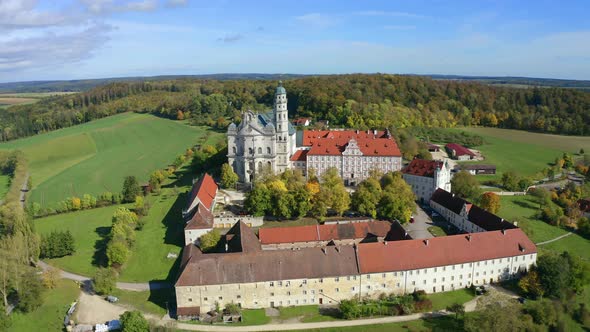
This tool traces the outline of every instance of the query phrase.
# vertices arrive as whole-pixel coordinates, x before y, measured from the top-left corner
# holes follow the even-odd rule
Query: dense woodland
[[[362,129],[375,128],[482,126],[507,128],[573,135],[590,135],[590,93],[572,89],[552,88],[531,88],[525,89],[487,86],[479,83],[438,80],[416,76],[354,74],[295,78],[285,82],[292,117],[306,116],[318,120],[329,120],[331,126],[344,126]],[[246,109],[262,110],[271,108],[276,82],[267,80],[227,80],[180,79],[168,81],[121,82],[104,85],[79,94],[51,97],[34,104],[14,106],[0,112],[0,142],[75,125],[121,112],[144,112],[175,119],[191,119],[194,123],[225,127],[231,117],[239,119],[240,111]]]

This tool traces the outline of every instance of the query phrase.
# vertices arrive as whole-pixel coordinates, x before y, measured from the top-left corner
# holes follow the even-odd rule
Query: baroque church
[[[267,113],[255,113],[249,110],[242,113],[242,121],[238,126],[234,123],[230,124],[227,134],[228,138],[228,161],[238,175],[241,182],[248,183],[253,182],[257,173],[268,167],[275,173],[280,173],[291,167],[291,158],[296,150],[296,130],[290,123],[288,119],[287,98],[286,90],[280,81],[275,93],[273,110]]]

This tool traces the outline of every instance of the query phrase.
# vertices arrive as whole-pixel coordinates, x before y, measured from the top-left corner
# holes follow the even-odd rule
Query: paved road
[[[424,239],[433,237],[433,235],[428,231],[428,227],[432,226],[434,224],[430,218],[418,204],[416,204],[416,212],[414,215],[414,223],[408,223],[405,225],[405,229],[412,238],[417,239]]]
[[[439,317],[451,314],[443,310],[438,312],[421,313],[403,316],[397,316],[368,319],[350,320],[309,323],[299,323],[273,324],[250,326],[239,326],[209,325],[197,325],[185,323],[176,323],[176,327],[183,330],[202,331],[211,331],[220,332],[224,331],[235,332],[266,331],[277,331],[334,328],[350,326],[360,326],[378,324],[401,322],[410,321],[425,318]],[[475,311],[477,304],[477,297],[465,304],[465,311],[470,312]],[[164,324],[167,321],[159,321]]]
[[[116,287],[123,290],[136,291],[146,291],[160,289],[168,288],[172,287],[172,284],[165,282],[134,283],[133,283],[117,282]],[[60,270],[62,278],[77,281],[82,283],[90,281],[89,277],[71,273],[66,271]],[[46,270],[52,267],[48,264],[42,261],[38,261],[38,265],[42,270]]]
[[[571,235],[573,234],[572,232],[568,232],[567,234],[562,235],[550,240],[537,243],[535,244],[538,245],[542,245],[557,241],[561,239]]]

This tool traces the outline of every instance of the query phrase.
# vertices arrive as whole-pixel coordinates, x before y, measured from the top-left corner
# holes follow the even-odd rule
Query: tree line
[[[296,78],[285,82],[292,117],[310,117],[316,120],[328,120],[331,125],[363,129],[380,128],[480,126],[518,129],[572,135],[588,135],[590,131],[590,94],[579,90],[556,88],[532,88],[526,89],[490,86],[481,83],[431,79],[424,77],[381,74],[355,74]],[[13,106],[0,112],[0,140],[4,141],[32,135],[78,124],[122,112],[150,113],[174,119],[187,119],[195,123],[225,128],[230,117],[239,119],[240,111],[245,109],[262,110],[272,106],[276,82],[264,80],[226,80],[181,79],[165,81],[122,82],[108,84],[77,94],[51,97],[34,104]]]

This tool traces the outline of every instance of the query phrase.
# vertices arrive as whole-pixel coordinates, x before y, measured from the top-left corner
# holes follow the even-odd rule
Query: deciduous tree
[[[221,186],[224,188],[235,188],[236,185],[238,181],[238,176],[234,171],[232,167],[227,163],[224,163],[221,168]]]
[[[500,196],[492,192],[486,192],[481,196],[480,201],[480,207],[489,212],[495,214],[500,210],[501,203]]]
[[[451,184],[452,192],[458,195],[463,198],[471,200],[476,200],[480,195],[481,189],[480,191],[479,183],[473,175],[466,171],[463,170],[454,175],[454,176],[451,180]]]
[[[122,332],[145,332],[150,330],[149,326],[149,322],[145,319],[143,315],[140,311],[135,310],[133,311],[127,311],[120,316],[120,321],[122,329]]]
[[[117,278],[117,273],[114,269],[110,268],[99,268],[96,272],[92,280],[93,288],[95,292],[102,295],[106,295],[110,293],[115,289]]]

